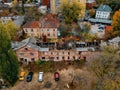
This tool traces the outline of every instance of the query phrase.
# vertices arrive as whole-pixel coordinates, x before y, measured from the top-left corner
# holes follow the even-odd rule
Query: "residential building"
[[[57,61],[69,60],[67,61],[71,60],[69,61],[74,60],[80,60],[81,58],[81,52],[73,50],[48,50],[50,51],[42,52],[41,55],[41,60],[45,61],[43,60],[48,61],[50,60]]]
[[[120,37],[118,36],[114,38],[107,41],[108,42],[101,41],[100,47],[102,48],[100,49],[104,49],[105,46],[113,46],[115,48],[119,48],[120,46]]]
[[[50,38],[55,39],[58,37],[58,31],[59,21],[55,18],[51,15],[53,14],[47,14],[47,15],[40,19],[40,36],[45,35],[47,38],[52,39]]]
[[[36,42],[32,39],[34,38],[28,38],[26,39],[21,42],[16,42],[11,45],[14,47],[12,47],[14,51],[15,51],[18,58],[19,63],[20,62],[24,62],[28,63],[29,62],[33,62],[37,60],[39,60],[40,54],[38,51],[39,51],[39,47],[33,46],[35,45],[31,44]]]
[[[41,20],[38,21],[34,21],[26,23],[23,27],[24,32],[27,33],[28,36],[33,36],[42,37],[43,35],[47,37],[49,39],[57,39],[58,35],[58,29],[59,23],[57,19],[52,16],[52,14],[48,14],[43,17],[39,19]]]
[[[2,23],[6,23],[8,21],[13,21],[15,25],[19,27],[23,24],[24,20],[24,16],[14,15],[11,15],[7,16],[1,16],[0,18],[2,22]]]
[[[118,48],[120,45],[120,37],[118,37],[120,36],[116,37],[110,40],[108,40],[109,45],[111,45],[115,47],[116,48]]]
[[[40,48],[40,47],[36,45],[36,39],[34,38],[28,38],[20,42],[16,42],[12,43],[12,49],[15,51],[19,62],[27,63],[32,62],[36,62],[34,61],[40,60],[40,55],[41,57],[40,51],[48,51],[48,48]]]
[[[95,18],[98,19],[110,19],[110,14],[112,10],[108,5],[103,5],[99,6],[100,7],[96,10],[96,14]]]
[[[92,45],[97,45],[97,43],[96,42],[92,43],[94,42],[75,42],[76,47],[70,49],[66,48],[58,49],[56,45],[56,43],[49,42],[45,43],[46,42],[41,42],[35,38],[32,37],[28,38],[20,42],[13,42],[12,44],[12,48],[15,52],[18,58],[18,61],[21,62],[26,63],[38,61],[38,60],[47,61],[53,60],[54,61],[64,61],[62,60],[70,61],[84,59],[84,58],[87,54],[87,53],[91,48],[91,51],[95,51],[94,47],[96,47]],[[87,56],[86,58],[88,58]]]
[[[23,29],[26,34],[27,32],[27,36],[35,36],[39,37],[40,36],[39,27],[40,29],[39,22],[40,21],[32,21],[30,22],[29,22],[24,25],[23,24]]]
[[[98,24],[111,25],[112,24],[112,20],[103,19],[99,18],[101,19],[97,18],[89,18],[88,21],[94,24]]]

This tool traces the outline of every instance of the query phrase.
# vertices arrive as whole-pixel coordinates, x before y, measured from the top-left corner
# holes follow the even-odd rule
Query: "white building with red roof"
[[[27,33],[28,36],[32,36],[41,37],[43,35],[45,35],[47,38],[52,39],[56,39],[57,38],[58,30],[59,23],[57,19],[52,16],[51,14],[47,14],[47,15],[39,19],[41,20],[37,21],[33,21],[29,22],[24,25],[23,24],[23,29],[25,33]]]

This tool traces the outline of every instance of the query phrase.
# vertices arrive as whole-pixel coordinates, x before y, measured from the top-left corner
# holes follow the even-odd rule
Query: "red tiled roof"
[[[24,25],[23,24],[23,28],[41,28],[39,27],[44,28],[58,28],[59,23],[58,19],[54,18],[55,17],[51,14],[48,14],[43,17],[39,19],[41,20],[38,21],[35,21],[29,22]],[[40,24],[40,25],[39,26],[39,24]]]
[[[54,18],[52,14],[48,14],[44,16],[45,17],[40,18],[40,23],[42,28],[57,28],[59,23],[59,21],[55,18]]]
[[[23,28],[39,28],[39,21],[33,21],[29,22],[23,25]]]

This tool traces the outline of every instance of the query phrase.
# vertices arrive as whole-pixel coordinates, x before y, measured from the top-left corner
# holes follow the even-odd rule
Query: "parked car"
[[[43,72],[39,72],[38,81],[41,82],[43,81]]]
[[[23,71],[21,72],[20,73],[19,80],[22,81],[24,80],[25,76],[25,72]]]
[[[6,84],[4,84],[0,86],[2,87],[0,88],[4,89],[8,87],[8,85]]]
[[[29,82],[31,81],[33,76],[33,72],[29,72],[27,76],[27,77],[26,81]]]
[[[58,81],[60,77],[59,73],[57,71],[56,73],[55,71],[54,76],[55,81]]]

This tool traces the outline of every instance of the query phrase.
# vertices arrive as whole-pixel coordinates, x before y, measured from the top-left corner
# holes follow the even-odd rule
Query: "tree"
[[[82,25],[81,29],[79,31],[79,35],[83,41],[91,41],[96,38],[97,38],[97,35],[95,33],[94,35],[90,34],[90,30],[91,24],[87,23],[83,25]]]
[[[93,17],[94,19],[95,15],[95,11],[96,10],[92,9],[88,11],[90,12],[89,13],[90,17]]]
[[[106,40],[110,39],[114,37],[114,33],[112,29],[110,27],[110,29],[105,31],[105,35],[104,36]]]
[[[65,23],[71,24],[72,22],[76,22],[79,18],[83,16],[83,14],[84,6],[80,3],[75,0],[71,2],[70,2],[67,0],[63,0],[61,6],[60,5],[62,15],[63,15]]]
[[[120,10],[119,10],[117,11],[116,11],[113,17],[112,28],[113,26],[113,31],[115,35],[120,36]]]
[[[5,27],[7,31],[10,35],[11,40],[15,40],[15,37],[16,33],[20,28],[16,26],[13,22],[14,21],[8,21],[8,22],[4,24],[4,28]]]
[[[92,59],[88,65],[90,69],[95,75],[97,78],[96,83],[95,90],[120,90],[120,76],[119,78],[120,74],[119,72],[120,68],[120,57],[117,53],[118,49],[119,51],[118,47],[117,49],[115,49],[111,46],[108,47],[108,46],[104,48],[103,52],[100,56],[93,60]]]
[[[22,0],[22,12],[25,13],[25,10],[24,5],[26,1],[24,0]]]
[[[68,25],[64,23],[61,23],[59,27],[60,32],[61,36],[60,34],[61,37],[70,36],[72,35],[72,30],[71,32],[72,26]]]
[[[31,7],[27,10],[29,11],[26,11],[25,16],[25,21],[28,21],[39,20],[40,17],[44,15],[36,9],[38,8],[36,7]]]
[[[0,77],[1,77],[9,83],[9,84],[14,85],[17,80],[18,76],[17,78],[18,72],[18,67],[17,58],[15,54],[11,49],[11,42],[10,35],[7,29],[4,24],[0,23]]]
[[[113,12],[114,12],[120,9],[120,0],[112,0],[112,2],[110,4],[111,8],[113,8]]]

